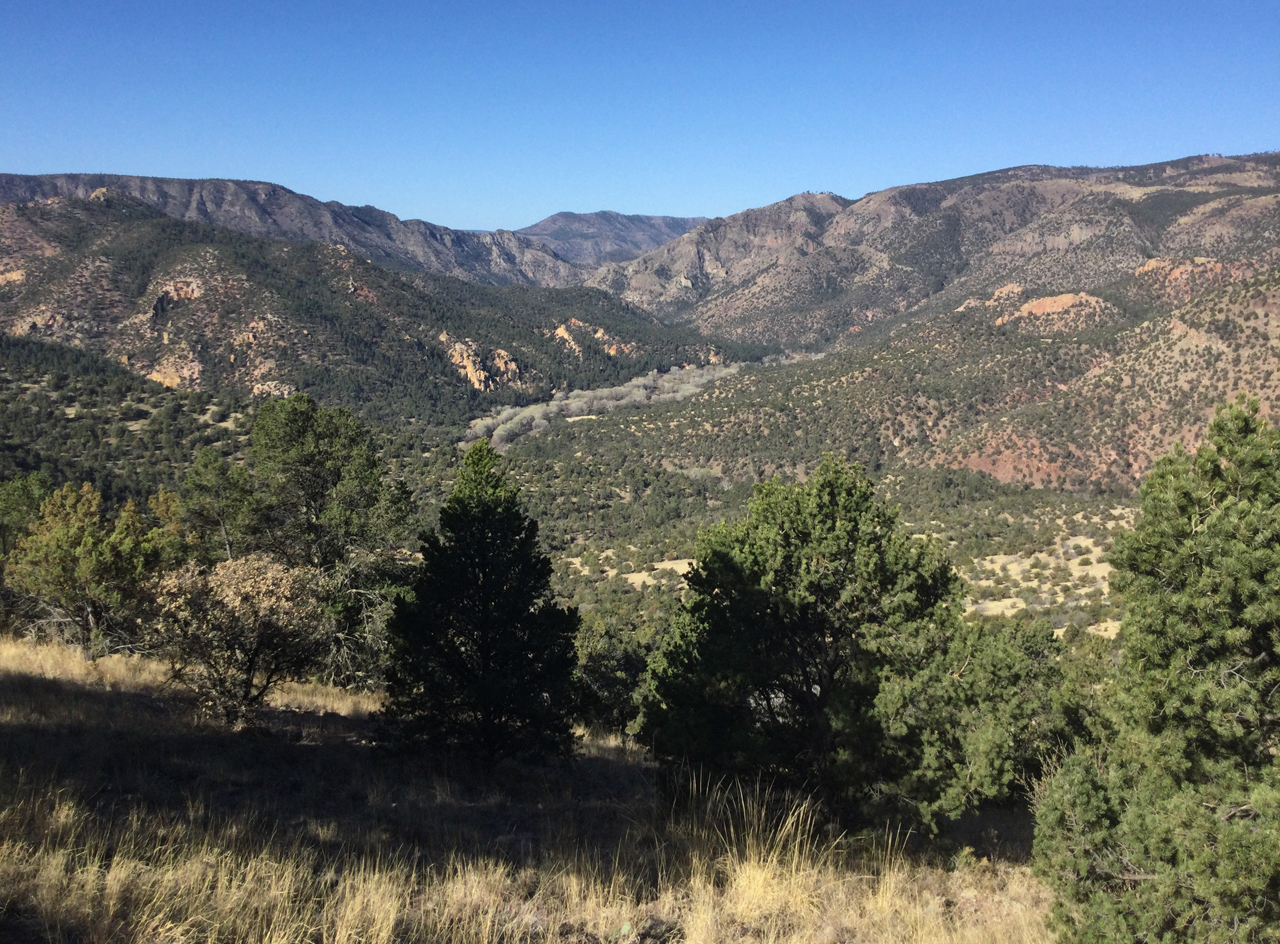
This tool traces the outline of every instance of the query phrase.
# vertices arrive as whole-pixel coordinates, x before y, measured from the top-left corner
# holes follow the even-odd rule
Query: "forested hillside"
[[[1138,167],[1100,168],[1019,167],[952,180],[895,187],[851,200],[832,194],[800,194],[775,204],[710,221],[635,261],[603,266],[588,281],[672,320],[691,323],[708,332],[813,349],[848,343],[871,324],[934,315],[957,307],[970,297],[985,299],[1001,287],[1016,282],[1034,297],[1095,290],[1127,276],[1152,258],[1189,259],[1200,255],[1235,260],[1267,253],[1280,241],[1280,157],[1272,153],[1233,158],[1203,156]]]
[[[184,221],[214,225],[254,237],[306,242],[319,241],[346,246],[359,256],[393,268],[447,275],[480,284],[554,286],[576,284],[590,271],[548,250],[543,243],[508,231],[481,233],[452,229],[420,220],[404,220],[374,206],[351,207],[334,201],[324,202],[273,183],[222,179],[197,180],[106,174],[64,174],[32,175],[0,174],[0,204],[27,203],[61,197],[86,199],[102,187],[135,198],[167,216]]]
[[[1265,215],[1218,224],[1220,255],[1125,256],[1115,245],[1031,254],[1059,275],[940,290],[927,304],[863,324],[823,352],[799,354],[712,340],[597,290],[494,287],[380,268],[339,245],[267,241],[163,216],[134,199],[107,192],[0,208],[0,626],[0,683],[5,754],[21,773],[0,778],[7,809],[0,874],[13,876],[0,927],[126,928],[134,941],[160,919],[248,928],[267,905],[253,881],[240,904],[212,900],[205,881],[162,895],[147,875],[181,883],[212,850],[251,849],[227,873],[290,875],[288,927],[360,927],[391,913],[403,937],[565,941],[676,941],[771,886],[788,935],[836,941],[800,904],[871,872],[884,900],[916,895],[894,921],[955,930],[958,911],[938,889],[1032,914],[1038,942],[1052,892],[1064,939],[1123,940],[1131,930],[1217,941],[1241,925],[1275,927],[1275,640],[1271,622],[1279,434],[1270,423],[1280,384],[1280,261]],[[356,917],[316,912],[334,869],[356,869],[379,900]],[[1011,890],[1000,856],[1031,858],[1043,885]],[[488,887],[469,870],[420,870],[462,852],[494,866]],[[109,880],[122,855],[147,863]],[[376,861],[396,841],[413,859]],[[95,889],[128,887],[128,908]],[[1224,868],[1205,847],[1239,853]],[[58,895],[67,875],[89,892]]]
[[[737,353],[691,333],[662,327],[650,315],[594,290],[484,287],[441,276],[398,272],[370,264],[341,245],[263,241],[202,224],[176,221],[131,198],[100,190],[89,200],[65,199],[0,207],[0,325],[11,335],[63,344],[100,354],[167,386],[249,396],[308,390],[330,403],[348,405],[379,422],[407,422],[438,429],[452,426],[495,406],[545,399],[555,390],[617,384],[657,368],[716,362]]]
[[[56,482],[90,482],[114,505],[131,498],[142,500],[162,486],[171,486],[181,477],[199,447],[210,445],[226,456],[235,456],[249,425],[244,404],[231,397],[218,399],[203,391],[173,390],[140,377],[90,352],[18,338],[0,337],[0,480],[40,471]]]

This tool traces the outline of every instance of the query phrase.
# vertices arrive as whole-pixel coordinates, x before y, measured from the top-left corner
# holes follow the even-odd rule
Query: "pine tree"
[[[1103,700],[1102,743],[1074,754],[1046,784],[1037,809],[1036,867],[1059,891],[1056,919],[1065,940],[1085,942],[1122,940],[1233,941],[1275,940],[1280,930],[1280,483],[1280,433],[1261,418],[1255,401],[1219,411],[1201,448],[1192,455],[1179,447],[1156,465],[1142,489],[1142,509],[1133,531],[1118,537],[1112,560],[1117,569],[1115,586],[1128,599],[1120,663]]]
[[[386,714],[405,734],[436,748],[471,754],[486,761],[509,756],[550,756],[569,752],[572,742],[574,639],[578,624],[577,611],[557,606],[550,589],[551,562],[538,546],[538,524],[523,512],[516,487],[504,478],[495,452],[483,439],[467,451],[450,497],[440,510],[438,528],[422,535],[423,560],[413,590],[414,600],[400,604],[390,626],[392,653]]]

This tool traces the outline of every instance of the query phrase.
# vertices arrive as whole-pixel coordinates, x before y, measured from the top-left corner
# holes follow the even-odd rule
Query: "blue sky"
[[[832,190],[851,197],[895,184],[940,179],[1025,163],[1106,165],[1150,162],[1204,152],[1236,153],[1280,149],[1280,2],[897,2],[523,2],[135,2],[8,3],[0,33],[0,172],[95,171],[169,176],[265,179],[326,200],[365,204],[459,228],[516,228],[561,210],[722,216],[806,190]]]

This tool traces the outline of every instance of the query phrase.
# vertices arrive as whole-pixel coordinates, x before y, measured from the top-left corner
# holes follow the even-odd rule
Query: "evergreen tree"
[[[401,603],[391,623],[392,661],[388,675],[386,715],[406,734],[437,748],[471,753],[487,761],[506,756],[545,756],[568,753],[572,744],[570,721],[575,705],[572,687],[577,612],[557,605],[550,590],[551,560],[538,547],[538,525],[522,509],[516,486],[505,480],[492,447],[482,439],[465,454],[452,494],[440,510],[438,528],[422,535],[422,561],[411,600]]]
[[[982,797],[1002,797],[1040,744],[1027,732],[1052,711],[1047,696],[1055,676],[1053,639],[1048,627],[963,626],[958,619],[961,583],[939,544],[907,536],[859,468],[827,456],[803,485],[788,486],[776,481],[758,486],[745,520],[708,529],[699,539],[686,605],[669,646],[651,662],[652,695],[642,731],[660,757],[735,775],[760,775],[817,789],[844,811],[868,814],[887,805],[928,820],[938,813],[953,813]],[[1014,691],[1029,700],[1014,709],[1007,704]]]
[[[151,568],[178,556],[176,536],[166,527],[149,527],[131,499],[111,521],[102,514],[102,496],[87,482],[78,489],[69,484],[49,495],[42,504],[39,516],[6,559],[5,576],[7,586],[39,602],[49,622],[60,627],[65,637],[94,656],[130,646],[136,641],[144,584]],[[164,492],[158,501],[167,503],[169,494]]]
[[[0,482],[0,558],[13,550],[21,536],[25,534],[29,525],[36,517],[44,500],[52,490],[52,484],[48,476],[40,471]],[[3,575],[3,561],[0,559],[0,576]]]
[[[1055,917],[1066,941],[1273,941],[1280,932],[1280,483],[1280,433],[1262,420],[1256,401],[1219,411],[1201,448],[1192,455],[1179,447],[1156,465],[1142,489],[1142,510],[1133,530],[1118,537],[1112,559],[1117,569],[1115,585],[1128,599],[1120,663],[1102,700],[1101,743],[1071,756],[1045,785],[1037,809],[1036,866],[1060,893]]]
[[[265,402],[260,408],[253,424],[252,449],[259,548],[293,565],[327,568],[341,561],[350,549],[382,546],[393,528],[387,519],[400,510],[388,507],[402,498],[398,489],[383,484],[381,461],[369,430],[346,409],[321,407],[305,393]],[[234,477],[229,477],[228,499],[234,501]]]
[[[380,680],[386,648],[385,622],[407,579],[408,562],[404,547],[412,514],[409,492],[402,483],[385,481],[383,465],[370,432],[346,409],[321,407],[305,393],[265,402],[258,411],[252,434],[252,468],[234,465],[210,448],[199,451],[183,484],[183,521],[200,559],[209,564],[262,552],[291,567],[312,567],[320,572],[318,588],[329,647],[322,674],[328,682],[368,686]]]
[[[204,447],[196,451],[195,458],[182,483],[182,517],[200,557],[207,561],[230,560],[243,555],[252,546],[257,508],[253,475],[247,467],[230,463],[213,448]]]

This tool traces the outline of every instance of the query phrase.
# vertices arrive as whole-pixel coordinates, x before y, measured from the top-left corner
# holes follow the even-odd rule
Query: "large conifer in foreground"
[[[440,511],[438,528],[423,535],[423,561],[413,589],[414,599],[400,605],[389,629],[393,641],[386,714],[402,733],[436,748],[471,754],[487,761],[506,756],[546,756],[566,753],[571,747],[572,686],[577,612],[556,605],[550,588],[551,562],[538,548],[538,524],[523,512],[516,487],[505,480],[492,447],[482,439],[464,457],[452,494]]]
[[[1280,433],[1259,416],[1257,402],[1219,412],[1204,444],[1193,456],[1180,448],[1157,464],[1142,488],[1142,511],[1133,531],[1118,537],[1112,560],[1118,571],[1114,585],[1128,598],[1120,664],[1106,697],[1101,744],[1070,757],[1045,787],[1037,812],[1036,853],[1038,869],[1060,892],[1056,918],[1067,941],[1260,941],[1280,938],[1280,507]]]

